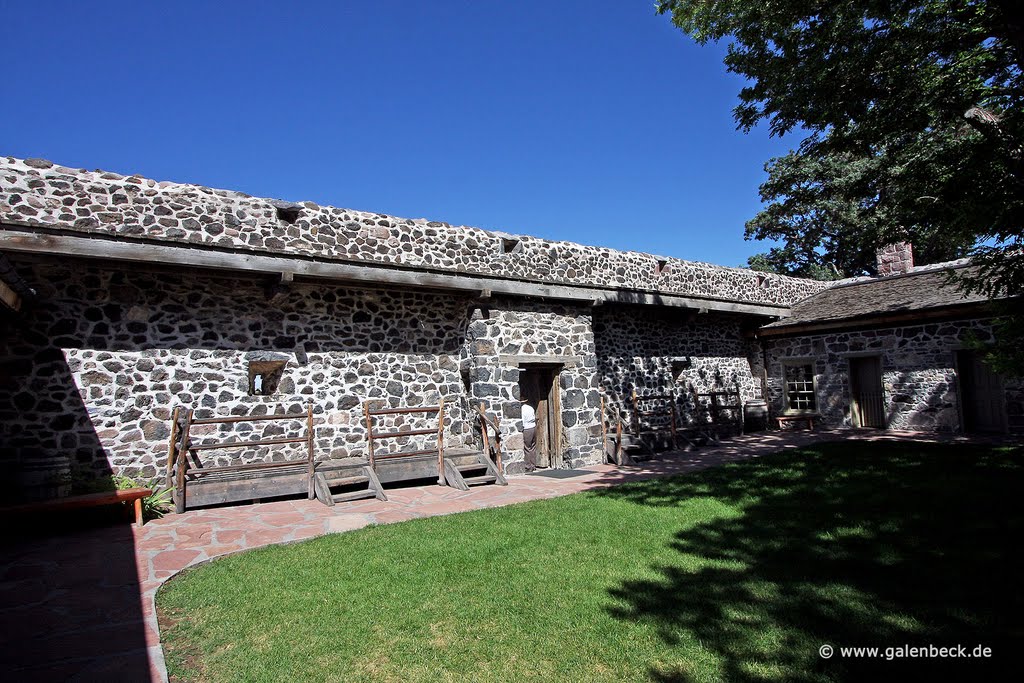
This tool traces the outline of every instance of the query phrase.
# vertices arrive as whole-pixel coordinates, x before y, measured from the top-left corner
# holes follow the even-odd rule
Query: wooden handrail
[[[492,418],[488,416],[485,410],[485,405],[482,401],[477,408],[481,422],[481,430],[485,454],[490,458],[490,442],[487,428],[490,427],[495,431],[495,456],[494,460],[496,468],[500,474],[504,474],[501,442],[500,417],[496,415]]]
[[[300,467],[306,464],[305,460],[301,461],[282,461],[250,463],[241,463],[233,465],[205,467],[196,467],[191,470],[195,475],[199,475],[207,473],[237,471],[267,469],[286,467]]]
[[[269,421],[279,420],[283,421],[288,420],[303,420],[307,418],[307,413],[300,413],[298,414],[282,414],[266,415],[244,416],[231,416],[212,418],[194,419],[192,425],[220,424],[226,424],[244,422]]]
[[[190,445],[188,450],[195,451],[234,448],[242,448],[252,446],[274,445],[278,444],[295,443],[304,443],[308,441],[308,437],[289,437],[287,438],[281,438],[252,441],[236,441],[217,443]]]
[[[364,401],[363,409],[367,432],[367,456],[371,470],[375,469],[377,460],[406,457],[436,453],[438,460],[438,483],[444,486],[444,412],[445,402],[444,397],[440,397],[438,405],[398,408],[372,408],[373,400]],[[374,418],[379,416],[394,415],[428,414],[436,413],[438,426],[419,429],[399,429],[389,432],[374,432]],[[411,451],[377,454],[374,443],[377,440],[417,436],[426,436],[432,434],[436,435],[436,447],[428,450]]]
[[[437,412],[440,408],[440,406],[429,406],[427,407],[401,408],[389,408],[385,409],[369,410],[370,415],[375,416],[383,415]]]
[[[395,438],[405,436],[432,434],[436,433],[436,429],[432,428],[427,429],[411,430],[401,430],[394,432],[383,432],[385,433],[376,432],[372,433],[372,438],[376,439]]]
[[[436,454],[437,450],[432,448],[431,449],[412,451],[406,451],[394,453],[378,454],[375,459],[382,460],[392,458],[411,457],[421,455]]]

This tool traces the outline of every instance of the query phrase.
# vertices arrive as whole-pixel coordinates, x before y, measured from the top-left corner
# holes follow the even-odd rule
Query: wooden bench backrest
[[[294,467],[298,463],[305,462],[309,481],[309,497],[313,498],[314,453],[313,407],[311,403],[304,414],[251,415],[195,419],[193,410],[175,410],[168,456],[168,481],[173,474],[177,512],[184,512],[187,483],[186,472],[190,468],[188,455],[191,454],[198,464],[198,452],[209,450],[244,448],[302,443],[306,444],[306,454],[303,460],[250,463],[198,468],[204,473],[229,472]],[[234,424],[252,422],[294,421],[306,418],[306,436],[248,440],[238,440],[192,444],[190,430],[196,425]]]
[[[444,439],[443,434],[445,417],[444,408],[444,399],[442,396],[436,406],[396,408],[373,408],[374,401],[364,401],[364,411],[367,433],[367,453],[370,466],[375,468],[377,459],[384,459],[438,453],[439,480],[443,478]],[[407,452],[376,454],[373,441],[432,434],[436,434],[436,444],[435,448]],[[436,425],[422,429],[400,429],[389,432],[375,431],[375,418],[383,416],[400,415],[413,415],[422,414],[427,420],[436,419]]]

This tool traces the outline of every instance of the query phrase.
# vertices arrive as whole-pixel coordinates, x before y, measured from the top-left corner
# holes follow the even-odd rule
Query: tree
[[[860,157],[847,153],[820,155],[792,153],[770,160],[765,167],[769,177],[759,190],[766,207],[746,224],[746,239],[783,241],[783,245],[755,255],[748,260],[748,266],[754,269],[822,280],[861,275],[875,275],[875,249],[884,239],[886,220],[883,209],[876,211],[864,200],[865,186],[878,174],[879,156]],[[967,239],[954,240],[928,226],[917,226],[913,239],[916,257],[922,262],[932,263],[960,258],[966,255],[971,244]]]
[[[802,128],[808,134],[797,150],[768,164],[769,179],[761,189],[768,206],[747,225],[748,236],[783,238],[789,254],[775,253],[791,271],[813,262],[857,274],[876,245],[911,240],[917,252],[956,255],[970,247],[981,273],[962,282],[962,287],[995,296],[1024,294],[1024,25],[1014,0],[659,0],[657,9],[698,42],[729,40],[726,67],[751,81],[740,93],[734,116],[744,132],[764,121],[775,136]]]

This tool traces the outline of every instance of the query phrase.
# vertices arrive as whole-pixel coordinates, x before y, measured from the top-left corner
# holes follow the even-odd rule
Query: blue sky
[[[756,212],[764,162],[797,142],[738,132],[730,114],[742,81],[721,65],[725,46],[698,46],[653,11],[653,0],[540,1],[436,0],[305,2],[99,3],[0,1],[0,51],[5,73],[0,111],[0,155],[44,157],[63,164],[241,190],[252,194],[469,225],[737,266],[766,246],[742,240],[744,222]]]

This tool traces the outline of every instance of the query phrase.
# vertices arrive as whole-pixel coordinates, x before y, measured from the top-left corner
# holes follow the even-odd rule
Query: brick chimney
[[[914,265],[912,246],[909,242],[901,242],[884,246],[876,251],[877,269],[879,276],[887,276],[905,274],[911,271]]]

